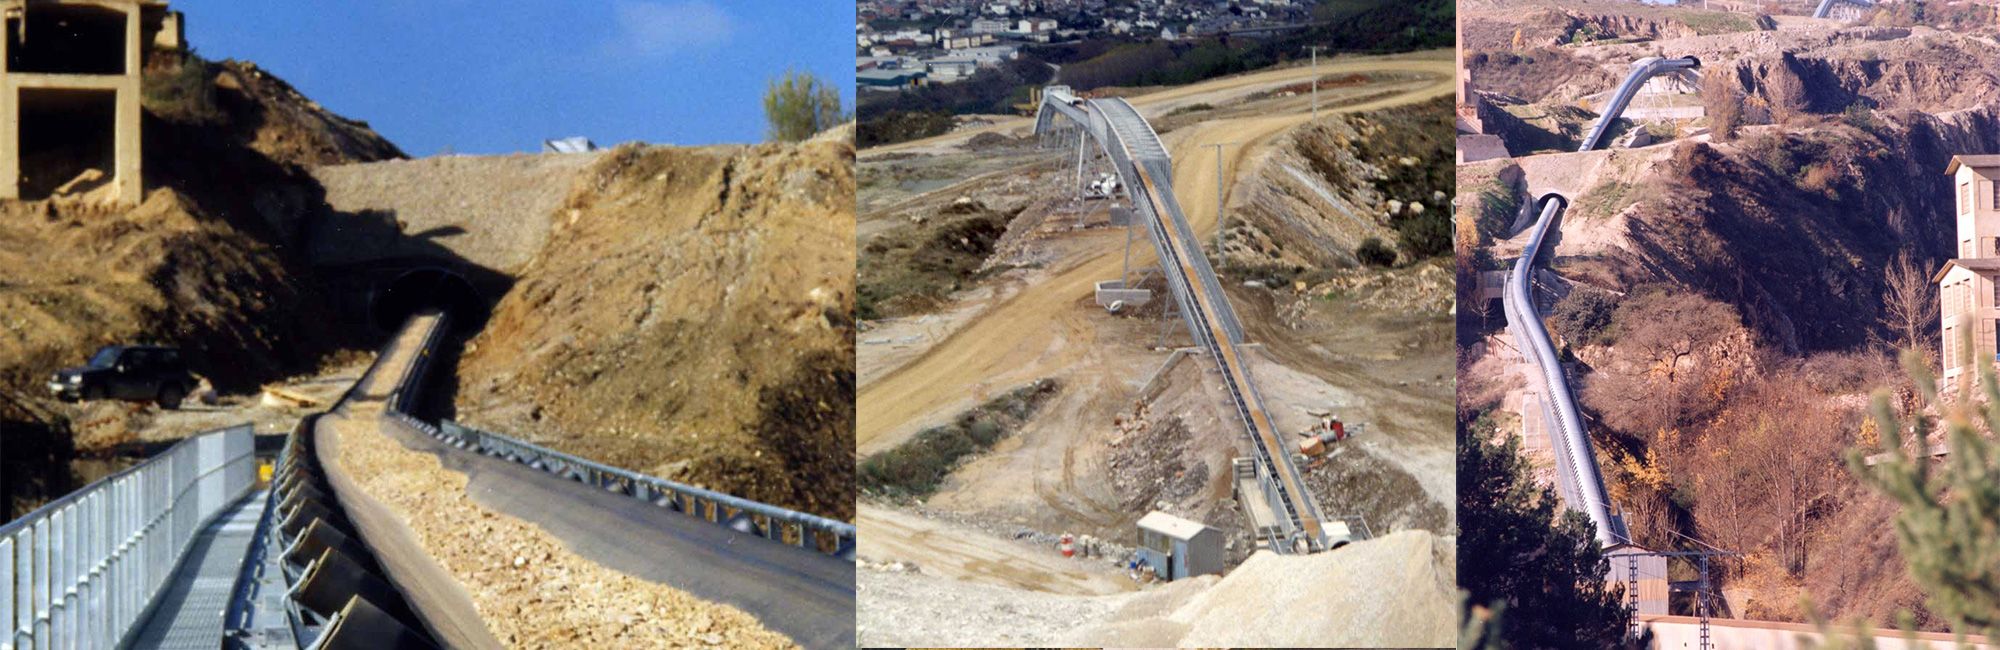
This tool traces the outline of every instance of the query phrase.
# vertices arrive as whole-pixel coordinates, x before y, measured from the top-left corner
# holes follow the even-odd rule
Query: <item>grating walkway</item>
[[[132,639],[133,647],[170,649],[211,650],[221,647],[224,617],[245,555],[254,536],[268,491],[260,490],[249,495],[222,512],[198,534],[165,590],[155,597],[156,607]]]

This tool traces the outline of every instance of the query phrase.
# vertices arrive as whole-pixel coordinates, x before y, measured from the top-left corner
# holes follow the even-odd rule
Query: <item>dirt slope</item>
[[[328,213],[314,229],[311,254],[315,264],[333,264],[406,255],[427,254],[429,246],[438,245],[474,264],[505,273],[516,273],[542,249],[555,222],[551,217],[563,206],[578,178],[602,156],[595,154],[526,154],[491,156],[452,156],[313,167],[310,173],[323,187]]]
[[[722,146],[690,149],[626,145],[605,155],[581,175],[554,221],[546,247],[523,267],[516,287],[499,303],[487,328],[470,343],[460,366],[459,406],[465,419],[606,462],[827,516],[852,518],[854,185],[849,134],[843,129],[800,145]]]

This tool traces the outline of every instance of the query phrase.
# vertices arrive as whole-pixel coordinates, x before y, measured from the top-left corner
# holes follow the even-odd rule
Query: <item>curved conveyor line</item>
[[[1821,0],[1813,14],[1814,18],[1828,18],[1832,9],[1836,4],[1845,3],[1854,5],[1863,9],[1871,8],[1875,5],[1868,0]]]
[[[316,425],[315,437],[327,477],[363,542],[380,558],[386,577],[401,590],[435,637],[451,648],[499,647],[462,586],[425,550],[405,523],[361,489],[352,475],[364,469],[339,464],[337,427],[354,427],[388,436],[413,451],[436,455],[445,468],[467,475],[467,491],[480,506],[529,522],[559,538],[572,553],[639,579],[675,587],[702,599],[734,605],[807,648],[853,647],[854,565],[850,560],[774,542],[615,493],[593,488],[520,464],[448,445],[418,430],[401,411],[422,388],[425,368],[445,325],[434,313],[415,315],[351,391]]]
[[[1511,270],[1503,297],[1503,309],[1525,358],[1535,366],[1543,382],[1545,420],[1555,427],[1552,438],[1557,448],[1559,487],[1573,507],[1580,506],[1592,521],[1600,544],[1608,546],[1629,540],[1622,521],[1613,514],[1589,437],[1554,345],[1532,300],[1532,277],[1534,264],[1568,201],[1554,194],[1541,198],[1544,205],[1521,255]],[[1694,57],[1671,58],[1649,57],[1633,62],[1631,71],[1614,92],[1598,118],[1579,145],[1579,152],[1597,149],[1609,129],[1645,82],[1657,74],[1698,69],[1701,63]]]
[[[1650,77],[1669,72],[1699,69],[1700,61],[1692,56],[1676,58],[1647,57],[1634,62],[1631,71],[1614,93],[1600,114],[1600,118],[1587,133],[1577,151],[1589,151],[1598,147],[1609,128],[1622,113],[1636,93]]]
[[[1329,538],[1322,524],[1323,516],[1264,407],[1246,363],[1236,349],[1243,341],[1240,324],[1184,216],[1173,193],[1171,159],[1149,123],[1124,99],[1081,99],[1060,86],[1046,90],[1037,115],[1036,133],[1048,133],[1059,115],[1082,127],[1108,156],[1125,186],[1135,190],[1134,212],[1143,218],[1168,285],[1192,336],[1208,351],[1223,376],[1238,415],[1251,438],[1273,513],[1279,513],[1280,538],[1272,540],[1272,548],[1282,553],[1296,550],[1317,551],[1349,540]]]
[[[1626,535],[1621,522],[1612,515],[1596,463],[1593,450],[1555,347],[1533,303],[1531,279],[1534,261],[1539,255],[1549,231],[1566,206],[1566,200],[1558,195],[1544,196],[1544,206],[1521,256],[1509,274],[1503,297],[1503,308],[1507,321],[1514,329],[1517,346],[1538,371],[1546,398],[1543,402],[1545,421],[1555,426],[1551,436],[1557,447],[1559,488],[1572,507],[1580,507],[1592,521],[1600,544],[1607,546],[1624,541]]]

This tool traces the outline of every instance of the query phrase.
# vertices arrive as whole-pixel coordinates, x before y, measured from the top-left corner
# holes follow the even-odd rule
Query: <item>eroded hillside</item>
[[[849,130],[837,130],[803,144],[677,148],[626,145],[606,154],[580,175],[563,207],[553,214],[546,245],[522,269],[513,289],[500,301],[486,329],[468,344],[460,369],[459,409],[464,419],[611,464],[828,516],[853,517],[851,492],[827,487],[853,484],[854,178]]]
[[[1885,387],[1906,416],[1913,392],[1892,357],[1900,347],[1935,348],[1935,315],[1900,321],[1895,314],[1935,305],[1927,277],[1954,252],[1953,199],[1945,164],[1955,154],[2000,152],[1992,42],[1982,36],[1891,24],[1857,26],[1787,17],[1778,29],[1697,35],[1642,35],[1642,41],[1518,52],[1502,41],[1488,57],[1482,115],[1518,158],[1461,165],[1458,220],[1462,240],[1485,243],[1460,267],[1460,286],[1471,288],[1519,254],[1531,199],[1556,190],[1570,199],[1539,284],[1553,303],[1545,318],[1568,360],[1609,489],[1641,547],[1681,549],[1690,538],[1746,555],[1716,572],[1729,616],[1767,620],[1807,621],[1807,601],[1821,616],[1891,627],[1905,609],[1927,630],[1945,626],[1926,610],[1890,535],[1894,506],[1855,483],[1844,461],[1849,449],[1874,449],[1881,439],[1863,413],[1870,393]],[[1469,289],[1461,325],[1460,418],[1475,431],[1522,432],[1524,384],[1494,294]],[[1651,55],[1699,57],[1703,64],[1694,88],[1667,89],[1613,131],[1611,150],[1568,154],[1605,95],[1631,61]],[[1629,148],[1621,136],[1640,131],[1663,143]],[[1527,454],[1547,460],[1547,442],[1528,439]],[[1567,12],[1586,5],[1549,2]]]

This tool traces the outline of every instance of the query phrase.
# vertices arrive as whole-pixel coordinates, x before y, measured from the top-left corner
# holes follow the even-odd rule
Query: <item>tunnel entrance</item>
[[[116,92],[106,90],[51,89],[24,88],[19,91],[20,139],[20,181],[21,198],[30,200],[47,198],[59,188],[88,170],[95,169],[104,175],[98,183],[109,183],[116,172]]]
[[[459,273],[442,267],[422,267],[406,271],[377,286],[373,291],[370,307],[370,323],[380,332],[396,332],[409,317],[427,309],[439,309],[449,314],[453,331],[462,332],[478,331],[490,313],[490,306],[472,283]]]
[[[124,74],[127,60],[127,13],[115,9],[83,5],[38,5],[6,20],[7,68],[8,72],[115,75]]]

